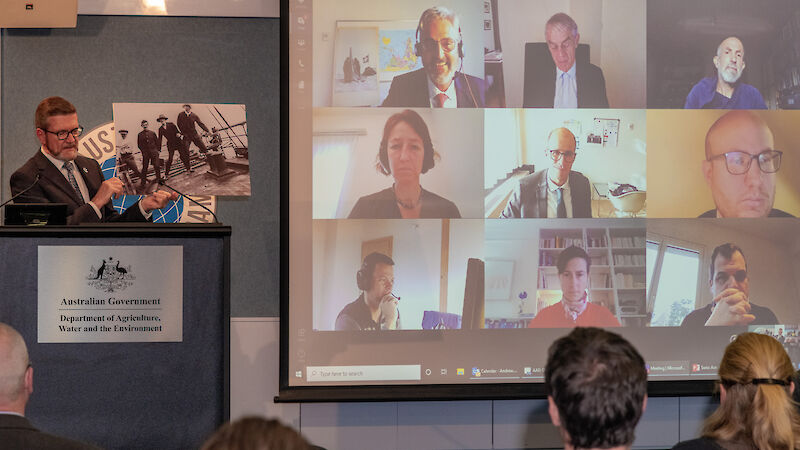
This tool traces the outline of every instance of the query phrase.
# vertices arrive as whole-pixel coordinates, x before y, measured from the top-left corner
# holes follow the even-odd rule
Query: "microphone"
[[[38,170],[40,171],[36,174],[34,182],[26,188],[10,198],[9,200],[0,204],[0,208],[1,208],[8,204],[28,191],[34,187],[39,181],[41,177],[41,170]]]
[[[460,61],[460,66],[458,72],[461,74],[464,81],[467,86],[471,99],[473,103],[473,107],[478,108],[479,106],[477,101],[472,90],[468,79],[466,75],[462,72],[463,66],[463,56]]]
[[[164,178],[158,180],[159,185],[162,185],[170,189],[175,192],[209,212],[214,218],[216,224],[220,223],[215,213],[205,206],[195,200],[189,196],[179,191],[166,183]]]

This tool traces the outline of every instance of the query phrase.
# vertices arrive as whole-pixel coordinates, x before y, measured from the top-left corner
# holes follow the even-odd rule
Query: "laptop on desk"
[[[66,225],[67,219],[67,203],[18,203],[5,205],[5,225],[39,226],[52,225]]]

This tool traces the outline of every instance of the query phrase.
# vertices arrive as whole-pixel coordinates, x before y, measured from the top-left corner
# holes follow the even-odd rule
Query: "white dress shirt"
[[[575,62],[567,72],[562,71],[556,67],[556,85],[554,101],[554,108],[578,108],[577,94],[576,73],[576,65]]]
[[[440,93],[444,93],[447,97],[442,108],[457,108],[457,96],[455,86],[455,77],[451,82],[446,91],[439,90],[428,77],[426,77],[429,95],[429,102],[431,107],[436,107],[436,102],[435,97]]]

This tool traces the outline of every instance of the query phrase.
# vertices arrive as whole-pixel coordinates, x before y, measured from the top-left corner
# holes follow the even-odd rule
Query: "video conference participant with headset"
[[[417,42],[415,46],[415,54],[422,58],[423,68],[393,78],[388,95],[381,106],[392,107],[484,108],[487,86],[484,80],[461,72],[464,55],[463,41],[459,20],[455,13],[446,8],[437,6],[425,10],[421,16],[417,30]]]
[[[359,198],[348,217],[349,218],[376,218],[380,219],[403,218],[460,218],[460,212],[454,203],[422,188],[419,180],[420,176],[433,167],[438,156],[434,150],[428,128],[420,115],[412,110],[405,110],[389,117],[385,125],[382,139],[380,145],[376,167],[380,173],[395,178],[392,186],[376,193]]]
[[[394,278],[393,266],[394,262],[389,256],[374,251],[366,256],[356,276],[357,285],[361,292],[360,296],[354,301],[346,305],[338,314],[335,324],[335,330],[340,331],[379,330],[389,330],[400,329],[400,317],[398,309],[399,297],[395,297],[392,293]]]

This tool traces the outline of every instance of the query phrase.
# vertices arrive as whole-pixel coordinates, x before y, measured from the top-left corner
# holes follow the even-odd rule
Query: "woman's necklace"
[[[420,204],[421,200],[421,188],[420,193],[418,197],[415,201],[411,202],[405,202],[399,199],[397,195],[393,184],[392,189],[394,196],[395,194],[396,203],[401,207],[408,210],[412,210],[417,208]]]

